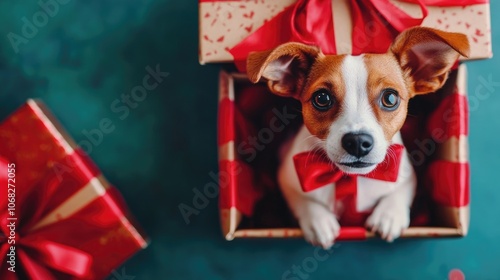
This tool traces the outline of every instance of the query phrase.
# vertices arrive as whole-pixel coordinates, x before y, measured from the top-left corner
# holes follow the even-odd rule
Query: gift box
[[[220,85],[218,127],[220,201],[220,217],[223,234],[227,240],[245,237],[251,238],[268,237],[301,237],[302,233],[280,193],[276,180],[279,148],[287,137],[301,126],[302,122],[299,102],[290,98],[284,98],[271,94],[264,83],[252,84],[244,74],[221,71],[220,76]],[[401,131],[405,145],[414,166],[418,180],[417,194],[411,212],[411,226],[401,234],[403,238],[457,237],[466,235],[469,224],[469,194],[468,131],[468,106],[466,94],[466,69],[464,64],[452,70],[444,87],[435,93],[415,97],[410,101],[408,117]],[[345,226],[341,224],[341,233],[337,240],[362,240],[376,236],[361,226]]]
[[[26,104],[16,111],[0,124],[0,178],[2,195],[0,195],[0,213],[2,224],[0,231],[0,279],[103,279],[134,253],[148,246],[148,240],[134,222],[117,190],[108,183],[99,170],[86,154],[78,147],[40,101],[28,100]]]
[[[440,29],[446,31],[467,34],[472,49],[468,58],[461,57],[462,60],[490,58],[492,55],[489,0],[370,0],[293,0],[271,1],[267,0],[251,1],[223,0],[199,0],[199,59],[201,64],[219,62],[230,62],[234,61],[238,64],[243,64],[249,52],[271,49],[285,42],[295,41],[319,46],[325,54],[353,54],[386,52],[393,38],[402,31],[410,27],[420,25]],[[240,66],[240,71],[246,68]]]

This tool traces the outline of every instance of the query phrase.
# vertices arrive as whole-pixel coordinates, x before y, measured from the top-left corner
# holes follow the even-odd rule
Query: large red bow
[[[2,223],[0,227],[0,266],[0,279],[15,279],[26,277],[32,279],[81,278],[91,278],[92,255],[79,249],[60,242],[67,233],[63,230],[72,226],[81,226],[82,224],[65,220],[38,229],[34,229],[40,221],[52,207],[49,203],[57,199],[59,192],[84,184],[96,176],[99,172],[81,151],[77,151],[66,159],[65,164],[74,164],[84,168],[76,169],[63,174],[54,173],[45,178],[31,193],[27,193],[25,186],[21,185],[22,179],[8,181],[8,163],[4,158],[0,157],[0,180],[2,195],[0,201],[0,219]],[[13,212],[7,211],[8,200],[6,194],[10,184],[15,186],[15,208]],[[87,238],[100,237],[99,232],[93,232],[93,237],[88,230],[81,230],[82,234],[67,238],[80,238],[82,242]],[[15,245],[15,253],[12,264],[15,264],[15,273],[6,269],[11,266],[8,261],[11,260],[11,245]],[[12,222],[16,225],[10,228],[7,222]],[[61,182],[65,182],[65,186],[61,188]],[[106,214],[103,210],[102,215]],[[96,217],[88,217],[92,219]]]
[[[391,182],[396,182],[398,175],[402,155],[404,150],[404,146],[399,144],[393,144],[388,149],[386,157],[383,162],[378,165],[375,170],[365,175],[358,175],[346,174],[340,170],[323,154],[312,152],[304,152],[294,156],[294,161],[297,174],[302,187],[303,191],[308,192],[327,185],[331,183],[336,183],[336,198],[340,199],[347,196],[356,194],[357,190],[357,176],[363,176],[369,178]]]
[[[245,62],[249,53],[255,51],[262,51],[272,49],[286,42],[299,42],[319,46],[325,54],[338,54],[335,40],[333,9],[331,0],[298,0],[297,2],[284,10],[234,47],[230,51],[239,70],[245,73]],[[487,3],[489,0],[463,0],[459,1],[449,0],[402,0],[419,5],[422,16],[418,18],[414,18],[388,0],[349,0],[352,23],[352,54],[371,53],[385,53],[395,37],[404,30],[411,27],[421,25],[428,13],[427,6],[458,6]]]

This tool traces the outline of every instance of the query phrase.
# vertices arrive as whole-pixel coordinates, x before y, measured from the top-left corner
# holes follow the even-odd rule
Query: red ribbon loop
[[[88,276],[88,272],[90,271],[92,263],[92,257],[87,253],[81,250],[55,242],[47,240],[25,240],[29,238],[26,238],[22,240],[23,249],[32,252],[28,257],[33,258],[40,264],[42,264],[51,269],[62,272],[66,274],[78,277],[83,277]],[[22,258],[22,262],[27,258]]]
[[[286,42],[301,42],[307,44],[319,46],[325,54],[337,54],[338,47],[335,43],[335,32],[333,24],[334,15],[331,0],[298,0],[297,2],[284,10],[236,45],[230,51],[239,70],[245,73],[246,65],[246,58],[250,52],[268,50]],[[404,30],[414,26],[420,26],[428,14],[428,6],[462,6],[488,3],[488,0],[463,0],[459,1],[445,0],[403,0],[406,2],[418,5],[421,12],[421,17],[414,18],[396,6],[388,0],[349,0],[352,22],[352,54],[357,55],[363,53],[385,53],[395,37]]]
[[[334,36],[332,10],[331,0],[298,0],[293,8],[293,12],[291,14],[289,25],[292,37],[288,41],[294,41],[312,45],[316,45],[320,47],[324,53],[336,53],[335,45],[330,43]],[[325,38],[331,38],[331,40],[325,40]]]
[[[16,236],[16,248],[19,258],[20,266],[31,279],[49,279],[53,278],[51,271],[56,271],[79,278],[91,277],[92,256],[82,250],[65,245],[53,239],[53,234],[45,232],[43,228],[34,231],[30,230],[45,214],[63,202],[65,198],[71,195],[70,190],[74,192],[81,188],[99,173],[98,169],[82,151],[78,150],[60,161],[54,163],[52,168],[45,174],[45,178],[39,182],[36,187],[30,187],[29,194],[16,197]],[[7,173],[8,161],[0,156],[0,177],[1,191],[7,194],[8,180]],[[1,220],[7,220],[7,196],[1,196],[0,205],[4,212],[0,213]],[[9,236],[11,231],[3,223],[0,227],[0,235]],[[7,251],[10,246],[6,240],[0,240],[0,251]],[[0,278],[4,277],[4,273],[9,273],[6,267],[7,263],[3,260],[0,269]],[[52,223],[51,227],[58,226]],[[22,207],[27,205],[31,207]],[[0,259],[4,258],[3,254]]]
[[[385,0],[369,0],[374,6],[376,11],[380,13],[390,24],[393,27],[399,32],[401,32],[410,27],[415,26],[421,25],[423,21],[428,15],[428,10],[426,6],[425,0],[407,0],[407,1],[418,5],[422,13],[422,17],[418,18],[413,18],[404,11],[400,9],[389,1]]]
[[[298,177],[304,192],[308,192],[332,183],[337,183],[336,194],[337,198],[356,193],[356,181],[357,176],[361,176],[378,180],[393,182],[397,181],[400,164],[404,149],[404,146],[399,144],[393,144],[388,149],[386,157],[383,162],[378,165],[375,170],[365,175],[359,175],[345,174],[340,170],[323,154],[312,152],[306,152],[300,153],[294,156],[294,163]]]

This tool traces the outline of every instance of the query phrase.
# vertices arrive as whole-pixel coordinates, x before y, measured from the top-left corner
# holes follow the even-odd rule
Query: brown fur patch
[[[385,138],[390,141],[394,135],[402,126],[406,118],[408,101],[410,97],[407,80],[396,59],[391,54],[365,54],[364,60],[368,73],[367,90],[372,109],[377,119],[384,131]],[[400,103],[397,109],[393,111],[388,111],[381,108],[380,104],[381,92],[387,88],[392,88],[396,90],[400,97]]]
[[[467,57],[470,51],[469,43],[466,35],[458,33],[453,33],[425,27],[415,27],[406,30],[398,36],[391,46],[389,52],[392,52],[399,63],[400,67],[411,75],[412,79],[410,97],[420,94],[424,94],[434,92],[443,86],[448,76],[448,72],[460,55]]]
[[[344,54],[339,56],[325,56],[318,58],[312,67],[307,79],[306,84],[299,99],[302,103],[302,107],[304,123],[311,133],[323,140],[327,137],[331,123],[335,121],[341,110],[341,105],[345,95],[345,87],[342,75],[341,66],[345,56]],[[323,112],[319,111],[312,106],[312,98],[315,92],[321,89],[327,89],[331,94],[334,99],[334,104],[330,110]]]
[[[281,45],[273,50],[250,53],[247,59],[247,73],[250,80],[254,83],[258,82],[262,77],[266,78],[269,89],[274,93],[281,96],[298,98],[299,93],[302,88],[307,77],[307,73],[314,62],[319,58],[323,56],[319,48],[299,43],[290,42]],[[288,62],[290,63],[287,68],[283,68]]]

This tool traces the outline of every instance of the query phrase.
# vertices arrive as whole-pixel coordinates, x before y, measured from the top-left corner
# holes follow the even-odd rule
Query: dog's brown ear
[[[253,83],[257,83],[262,77],[267,79],[270,90],[277,95],[298,98],[306,79],[307,73],[317,56],[321,53],[319,48],[299,43],[291,42],[279,46],[273,50],[260,52],[255,52],[250,54],[247,59],[247,73],[249,78]]]
[[[469,43],[467,37],[463,34],[446,32],[435,29],[423,27],[415,27],[405,31],[398,36],[391,46],[389,51],[395,55],[401,67],[410,80],[411,90],[412,97],[416,95],[434,92],[443,86],[448,76],[448,73],[460,55],[467,57],[469,54]]]

